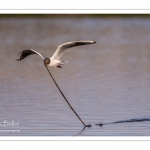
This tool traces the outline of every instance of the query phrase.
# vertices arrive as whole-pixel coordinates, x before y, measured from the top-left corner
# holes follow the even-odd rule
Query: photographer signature
[[[4,126],[2,127],[11,126],[19,126],[19,121],[15,122],[14,120],[10,121],[4,120],[3,123],[0,123],[0,127],[1,127]]]

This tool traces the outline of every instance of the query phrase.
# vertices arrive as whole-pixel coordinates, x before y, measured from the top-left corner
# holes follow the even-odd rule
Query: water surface
[[[94,18],[90,17],[64,17],[55,17],[37,18],[17,18],[13,17],[7,18],[0,18],[0,71],[0,124],[5,121],[12,122],[12,121],[19,122],[19,126],[0,126],[0,135],[47,135],[51,136],[56,135],[66,135],[101,136],[108,135],[119,136],[150,135],[149,129],[150,125],[149,121],[119,123],[113,124],[111,123],[125,120],[150,118],[150,91],[150,18],[140,18],[136,17],[130,18],[114,17],[104,18],[98,17]],[[63,55],[62,60],[68,60],[68,63],[64,65],[62,69],[56,68],[50,68],[51,72],[64,94],[78,114],[86,124],[91,124],[92,128],[85,128],[82,132],[83,126],[69,107],[61,95],[53,82],[44,66],[41,58],[35,55],[27,58],[20,62],[16,61],[16,57],[21,50],[28,48],[32,48],[46,56],[52,56],[58,45],[73,40],[94,40],[97,44],[71,48]],[[15,132],[3,131],[7,129],[20,130]],[[101,123],[106,125],[101,126],[97,125]]]

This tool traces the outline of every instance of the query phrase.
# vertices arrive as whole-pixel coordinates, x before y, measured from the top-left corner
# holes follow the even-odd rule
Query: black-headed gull
[[[19,61],[32,54],[36,54],[43,58],[45,66],[55,67],[62,68],[61,65],[62,65],[68,61],[64,61],[60,60],[61,56],[62,56],[66,49],[71,48],[77,46],[92,44],[97,43],[94,41],[87,40],[83,40],[81,41],[74,41],[65,43],[59,46],[58,47],[57,49],[51,58],[45,57],[43,55],[36,51],[32,49],[30,49],[22,50],[18,55],[17,60]]]

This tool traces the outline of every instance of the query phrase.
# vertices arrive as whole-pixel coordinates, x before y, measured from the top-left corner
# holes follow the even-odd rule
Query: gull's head
[[[45,58],[44,61],[44,65],[46,66],[50,64],[50,59],[49,58]]]

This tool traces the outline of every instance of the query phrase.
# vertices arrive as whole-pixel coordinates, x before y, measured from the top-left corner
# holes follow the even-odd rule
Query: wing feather
[[[85,45],[97,43],[95,41],[91,41],[87,40],[88,41],[74,41],[65,43],[59,46],[58,47],[56,51],[52,57],[50,58],[55,59],[60,59],[66,49],[71,48],[77,46]]]
[[[32,49],[25,49],[27,50],[22,50],[18,55],[17,60],[20,61],[26,57],[32,54],[36,54],[43,58],[44,60],[45,57],[36,51]]]

